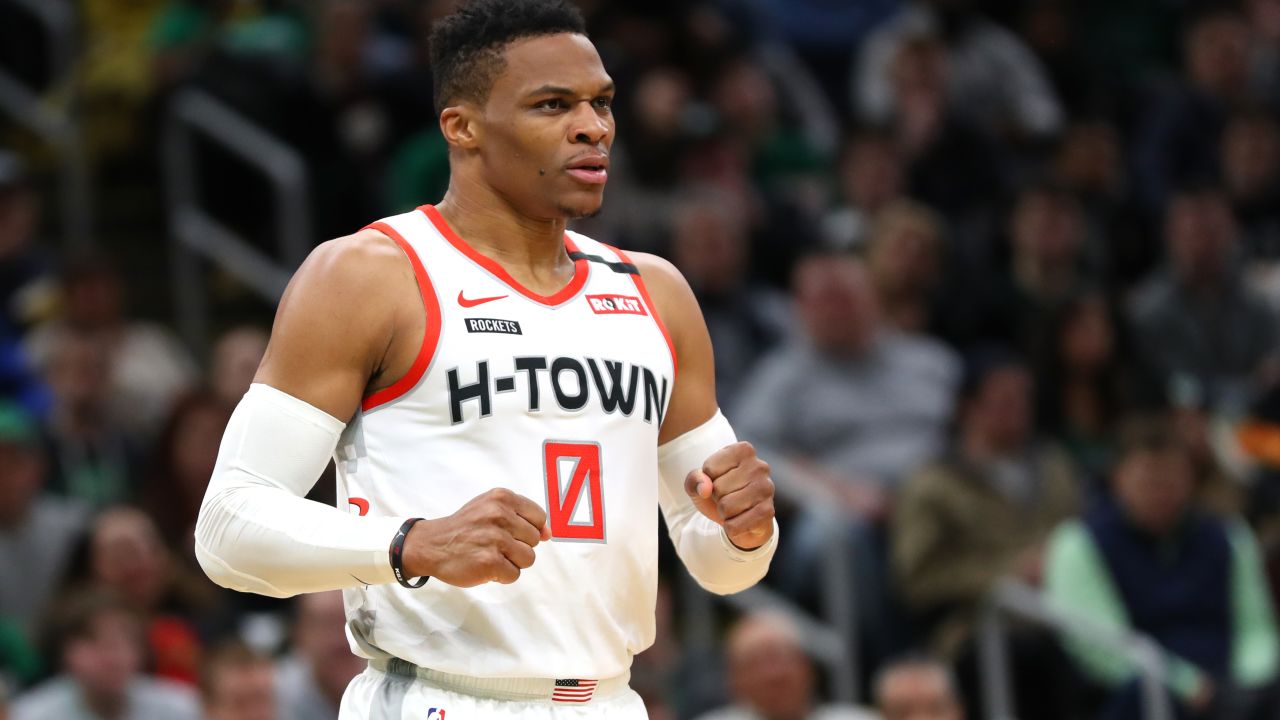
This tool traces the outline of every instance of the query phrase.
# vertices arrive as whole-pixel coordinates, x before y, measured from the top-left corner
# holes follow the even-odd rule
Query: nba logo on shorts
[[[445,709],[429,708],[425,720],[445,720]]]

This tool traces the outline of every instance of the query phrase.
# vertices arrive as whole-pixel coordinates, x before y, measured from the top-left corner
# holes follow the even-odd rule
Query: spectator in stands
[[[872,715],[851,705],[820,704],[816,692],[816,677],[812,661],[805,652],[795,625],[785,616],[767,613],[754,613],[741,618],[729,631],[725,644],[726,668],[732,705],[700,716],[699,720],[872,720]]]
[[[870,653],[890,653],[899,639],[888,587],[882,522],[903,479],[919,464],[936,455],[945,445],[947,427],[961,373],[957,357],[937,340],[892,328],[882,317],[871,278],[860,259],[838,254],[810,256],[795,271],[795,298],[802,332],[763,358],[746,384],[733,414],[742,438],[760,445],[762,455],[769,457],[779,482],[803,491],[811,505],[799,509],[780,562],[775,564],[775,578],[783,590],[802,602],[812,600],[813,576],[829,540],[818,512],[831,512],[850,524],[847,550],[860,593],[856,620],[864,629]]]
[[[859,51],[852,95],[856,115],[871,123],[886,123],[893,115],[895,104],[901,101],[891,77],[896,57],[903,46],[924,34],[940,38],[950,67],[945,89],[963,115],[995,134],[1001,134],[1014,139],[1043,139],[1057,134],[1064,122],[1064,113],[1040,62],[1016,35],[981,15],[974,0],[914,0],[906,4],[901,12],[869,35]]]
[[[1280,259],[1280,129],[1272,111],[1254,110],[1235,114],[1228,121],[1222,137],[1220,152],[1223,186],[1241,227],[1241,240],[1246,253],[1251,258],[1260,258],[1272,262]]]
[[[200,685],[205,720],[274,720],[278,717],[276,705],[274,667],[270,659],[256,652],[241,642],[229,641],[212,651],[203,664]]]
[[[196,694],[190,689],[143,675],[142,625],[136,615],[121,601],[108,594],[84,591],[70,597],[57,616],[55,627],[56,645],[63,673],[19,697],[12,707],[13,720],[99,720],[103,718],[122,718],[126,720],[196,720],[200,715]]]
[[[102,336],[91,332],[69,331],[54,337],[46,366],[47,379],[54,394],[54,403],[46,429],[46,452],[51,462],[51,489],[93,507],[99,507],[131,499],[136,492],[140,462],[137,442],[122,432],[118,415],[112,410],[110,380],[110,353]]]
[[[1244,4],[1254,38],[1251,68],[1253,85],[1263,101],[1273,105],[1279,99],[1280,87],[1280,0],[1247,0]]]
[[[957,693],[956,682],[950,669],[944,663],[924,657],[913,657],[892,662],[879,670],[874,681],[873,696],[882,720],[964,720],[965,715]]]
[[[995,144],[989,135],[956,112],[946,86],[949,57],[941,40],[933,36],[911,37],[896,47],[889,70],[894,95],[890,118],[887,123],[899,152],[906,162],[908,194],[947,216],[951,222],[963,226],[958,233],[964,248],[977,253],[987,214],[1004,191],[1008,170],[1003,147]]]
[[[1152,104],[1135,137],[1136,185],[1149,211],[1154,213],[1163,208],[1173,190],[1190,182],[1199,182],[1215,176],[1219,167],[1218,144],[1230,112],[1236,108],[1252,105],[1255,101],[1250,84],[1250,28],[1243,14],[1229,6],[1219,6],[1204,12],[1191,22],[1186,33],[1184,52],[1185,79]]]
[[[804,125],[784,115],[778,89],[761,61],[744,54],[730,61],[721,69],[709,94],[711,103],[719,115],[726,138],[733,152],[746,160],[757,186],[777,199],[788,199],[804,204],[815,199],[797,194],[816,190],[818,174],[828,170],[827,153],[822,152],[820,142],[806,132]],[[816,112],[817,108],[796,108],[799,113]]]
[[[1128,391],[1130,375],[1124,361],[1118,321],[1107,298],[1095,290],[1077,294],[1050,312],[1042,321],[1043,328],[1035,345],[1035,375],[1037,379],[1037,426],[1042,433],[1061,442],[1085,477],[1100,487],[1110,468],[1115,421],[1132,400]]]
[[[197,684],[200,655],[200,642],[190,618],[199,609],[208,609],[207,584],[197,581],[173,560],[171,552],[163,543],[154,522],[138,509],[127,507],[114,507],[101,512],[91,523],[88,540],[88,568],[74,568],[64,582],[63,593],[74,593],[86,580],[123,601],[142,623],[145,642],[154,675],[193,686]]]
[[[350,681],[365,668],[365,661],[351,653],[344,630],[346,618],[341,591],[301,595],[296,602],[296,616],[289,655],[277,667],[278,706],[282,720],[336,720],[342,695]]]
[[[169,411],[173,399],[192,384],[195,378],[195,364],[171,332],[156,324],[133,320],[126,315],[123,279],[109,263],[90,258],[73,263],[64,273],[62,284],[65,306],[64,318],[37,328],[27,339],[28,352],[38,367],[50,365],[67,335],[87,337],[104,348],[108,380],[107,402],[114,421],[133,437],[145,440],[152,436]]]
[[[713,184],[734,197],[754,232],[754,254],[757,276],[781,284],[803,250],[817,237],[817,217],[825,205],[830,161],[834,148],[827,149],[802,120],[805,115],[819,113],[823,110],[793,98],[784,106],[784,81],[773,76],[762,58],[740,52],[719,64],[706,96],[716,119],[712,137],[694,145],[682,168],[686,183]]]
[[[867,265],[877,292],[877,300],[888,325],[904,333],[927,333],[934,330],[934,312],[938,300],[944,251],[941,219],[927,207],[910,201],[899,200],[883,208],[875,218],[867,254]]]
[[[1134,420],[1124,433],[1124,451],[1114,471],[1111,496],[1100,499],[1081,519],[1064,523],[1051,538],[1046,568],[1046,591],[1058,607],[1110,628],[1143,632],[1155,640],[1167,652],[1170,685],[1182,710],[1195,717],[1277,718],[1275,687],[1280,664],[1280,639],[1253,533],[1242,522],[1204,512],[1197,503],[1193,465],[1174,428],[1164,420]],[[1140,698],[1133,666],[1122,656],[1091,644],[1087,639],[1067,636],[1068,647],[1087,676],[1113,692],[1099,717],[1112,719],[1140,717]]]
[[[661,241],[670,231],[670,216],[680,198],[676,189],[689,169],[691,151],[695,150],[694,136],[705,134],[706,108],[697,103],[691,78],[685,69],[673,66],[659,66],[645,71],[629,84],[629,101],[617,105],[618,121],[630,130],[618,136],[610,151],[611,162],[609,185],[612,200],[603,206],[597,219],[578,224],[588,236],[618,238],[621,246],[647,251],[661,247]],[[447,181],[447,162],[443,171]]]
[[[1087,119],[1073,124],[1066,130],[1054,153],[1051,178],[1071,194],[1079,205],[1091,254],[1102,261],[1106,281],[1125,288],[1148,273],[1162,254],[1156,233],[1151,232],[1147,219],[1135,197],[1135,191],[1126,171],[1126,158],[1119,131],[1113,124],[1104,119]]]
[[[810,255],[795,271],[794,294],[803,334],[765,356],[744,389],[735,413],[742,437],[771,450],[771,459],[796,465],[796,481],[806,483],[855,515],[883,511],[881,502],[868,499],[891,492],[908,472],[944,447],[946,428],[960,374],[959,363],[951,351],[928,337],[895,330],[884,321],[870,276],[861,261],[846,254]]]
[[[27,641],[35,641],[31,631],[46,608],[70,558],[87,516],[87,510],[78,502],[42,493],[48,465],[43,457],[36,422],[19,406],[11,402],[2,402],[0,406],[0,619],[12,622],[21,629]]]
[[[226,403],[223,397],[212,392],[200,390],[189,394],[177,402],[172,414],[156,442],[149,479],[140,495],[143,506],[154,519],[166,544],[178,554],[178,560],[195,569],[194,542],[194,529],[199,509],[215,465],[221,437],[236,403]],[[217,377],[219,355],[215,354],[215,384],[224,384],[226,392],[234,392],[233,387],[239,389],[242,396],[247,384],[240,388],[242,377]],[[237,362],[247,362],[247,357]]]
[[[222,334],[213,347],[210,375],[210,386],[217,398],[229,407],[234,407],[248,390],[267,347],[268,333],[260,327],[252,325],[241,325]]]
[[[824,242],[829,247],[842,250],[862,249],[868,244],[875,218],[881,210],[903,195],[906,169],[889,133],[868,129],[854,133],[844,144],[838,167],[839,201],[838,207],[828,212],[823,221]]]
[[[1214,187],[1183,190],[1173,199],[1166,217],[1165,235],[1169,264],[1152,274],[1133,296],[1129,313],[1138,358],[1153,386],[1147,392],[1154,398],[1164,398],[1175,383],[1193,383],[1210,408],[1217,410],[1243,409],[1265,364],[1274,358],[1277,348],[1276,317],[1259,296],[1240,279],[1238,233],[1231,210],[1223,194]]]
[[[690,189],[675,212],[671,242],[671,258],[684,274],[699,301],[713,345],[718,348],[716,366],[717,393],[723,407],[729,407],[740,394],[742,383],[759,357],[778,343],[786,333],[789,320],[786,297],[775,290],[752,282],[748,276],[751,248],[745,219],[733,206],[730,198],[712,188]]]
[[[905,485],[891,525],[893,566],[902,598],[925,624],[932,648],[944,657],[956,657],[970,638],[973,613],[997,580],[1009,573],[1038,585],[1043,542],[1054,526],[1075,511],[1079,495],[1075,475],[1065,455],[1049,444],[1039,442],[1035,434],[1033,380],[1027,366],[1015,356],[997,349],[983,349],[970,356],[958,412],[955,442],[947,452],[914,474]]]
[[[1095,284],[1102,279],[1102,261],[1095,249],[1088,246],[1083,219],[1077,201],[1068,191],[1055,185],[1042,184],[1028,186],[1020,192],[1009,219],[1008,229],[1013,257],[1010,278],[1015,293],[1023,303],[1042,310],[1060,304],[1079,288]]]
[[[985,270],[987,280],[977,284],[976,297],[968,302],[971,309],[981,308],[978,339],[1007,344],[1027,353],[1032,352],[1047,316],[1079,290],[1101,281],[1101,259],[1088,257],[1083,221],[1078,204],[1068,191],[1050,184],[1034,184],[1021,189],[1008,217],[1009,258],[1008,267],[1002,271]]]
[[[1248,485],[1240,476],[1245,470],[1239,463],[1226,461],[1229,456],[1217,433],[1217,418],[1204,406],[1202,401],[1193,397],[1175,397],[1169,412],[1169,418],[1181,446],[1189,458],[1197,490],[1196,499],[1199,508],[1210,513],[1225,516],[1239,515],[1245,511],[1245,496]]]

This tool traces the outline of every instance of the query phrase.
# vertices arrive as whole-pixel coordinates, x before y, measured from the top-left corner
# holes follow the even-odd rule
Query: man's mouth
[[[593,154],[575,160],[569,163],[566,168],[567,173],[577,180],[585,184],[602,185],[607,181],[607,174],[609,162],[607,156],[600,154]]]

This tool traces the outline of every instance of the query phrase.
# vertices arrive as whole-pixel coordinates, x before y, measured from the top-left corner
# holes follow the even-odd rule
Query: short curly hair
[[[585,34],[585,22],[580,11],[565,0],[471,0],[464,3],[452,14],[438,21],[433,28],[429,40],[433,78],[433,101],[437,113],[459,98],[484,103],[494,81],[503,68],[503,51],[506,45],[519,39],[563,33]]]

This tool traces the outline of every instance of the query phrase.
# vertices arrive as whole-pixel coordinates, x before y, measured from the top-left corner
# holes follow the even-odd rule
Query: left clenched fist
[[[774,485],[771,479],[768,464],[758,457],[753,446],[746,442],[737,442],[714,453],[706,459],[701,468],[690,471],[685,480],[685,490],[699,511],[724,528],[726,535],[734,545],[742,549],[753,549],[764,545],[773,535],[774,503]]]

